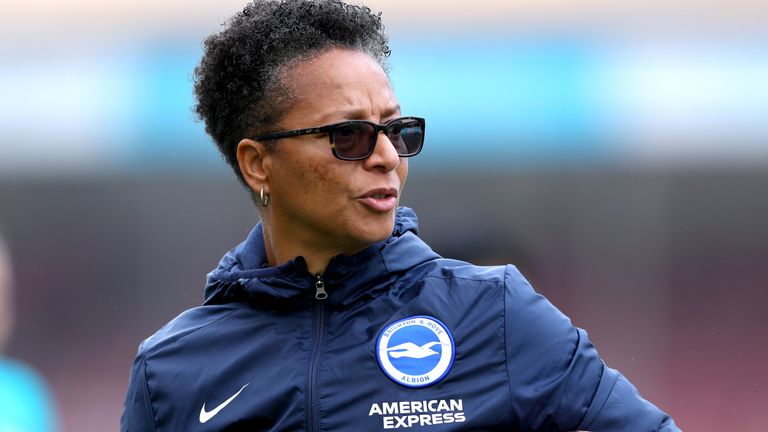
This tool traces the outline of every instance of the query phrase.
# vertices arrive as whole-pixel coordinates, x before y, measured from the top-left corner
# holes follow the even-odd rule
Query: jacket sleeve
[[[657,407],[642,398],[634,386],[622,375],[604,364],[584,331],[573,326],[569,319],[543,297],[536,293],[515,267],[508,266],[505,276],[505,313],[504,336],[513,415],[523,430],[560,431],[582,430],[619,432],[624,431],[679,431],[672,419]]]
[[[133,363],[131,374],[129,380],[128,388],[124,404],[124,411],[121,420],[120,432],[154,432],[156,429],[154,424],[154,420],[147,383],[145,370],[146,366],[145,358],[140,349],[138,354]]]

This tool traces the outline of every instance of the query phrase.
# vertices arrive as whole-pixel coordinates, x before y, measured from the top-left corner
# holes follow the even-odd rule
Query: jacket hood
[[[240,301],[249,301],[268,306],[289,305],[304,301],[314,295],[314,283],[317,277],[309,273],[303,257],[299,256],[279,266],[270,267],[267,263],[262,227],[259,222],[243,242],[224,255],[217,268],[208,274],[205,289],[205,304],[219,304]],[[388,239],[373,244],[364,250],[353,255],[338,255],[332,259],[322,277],[326,284],[330,302],[347,304],[379,285],[395,274],[401,273],[415,266],[440,257],[418,238],[418,220],[412,209],[400,206],[397,211],[392,235]]]

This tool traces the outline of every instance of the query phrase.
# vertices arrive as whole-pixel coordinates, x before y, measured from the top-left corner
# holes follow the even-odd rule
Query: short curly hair
[[[242,138],[266,132],[275,127],[289,108],[293,97],[282,79],[287,69],[299,62],[304,61],[333,48],[342,48],[360,51],[370,55],[387,71],[388,41],[379,13],[372,13],[368,7],[351,5],[335,0],[254,0],[225,24],[223,30],[208,37],[204,42],[204,54],[194,73],[194,91],[197,101],[194,111],[205,123],[206,131],[212,138],[226,162],[231,166],[240,181],[247,186],[239,167],[236,155],[237,145]]]

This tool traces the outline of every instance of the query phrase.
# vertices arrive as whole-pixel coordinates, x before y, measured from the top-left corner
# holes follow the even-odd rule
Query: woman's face
[[[400,158],[386,135],[380,132],[374,152],[369,158],[359,161],[342,161],[333,156],[327,135],[323,134],[280,139],[276,143],[274,151],[263,157],[270,199],[267,211],[269,223],[277,241],[290,241],[299,247],[335,250],[339,253],[352,253],[389,236],[392,231],[394,216],[408,171],[407,160]],[[280,120],[280,130],[289,130],[321,126],[348,120],[368,120],[380,124],[400,116],[400,108],[387,76],[375,60],[362,52],[334,49],[291,68],[286,80],[295,98],[291,110]]]

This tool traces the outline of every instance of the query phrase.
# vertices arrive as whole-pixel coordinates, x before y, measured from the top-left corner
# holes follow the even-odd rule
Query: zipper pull
[[[319,300],[327,299],[328,295],[325,289],[325,285],[324,281],[321,276],[320,274],[316,275],[315,285],[316,291],[315,298]]]

